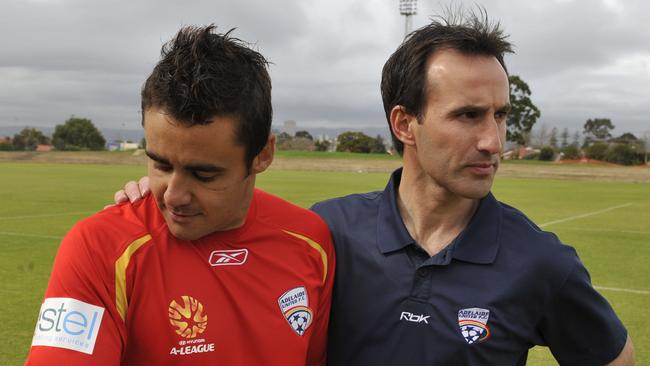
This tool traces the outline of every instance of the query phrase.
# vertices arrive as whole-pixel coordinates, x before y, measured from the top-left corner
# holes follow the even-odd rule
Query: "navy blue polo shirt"
[[[396,200],[402,169],[395,171],[384,191],[353,195],[321,202],[311,208],[328,222],[335,243],[337,263],[330,327],[328,354],[328,365],[525,365],[528,349],[536,345],[547,345],[562,365],[603,365],[615,359],[625,346],[627,332],[605,299],[592,288],[589,276],[573,248],[562,244],[554,234],[542,231],[521,212],[496,200],[492,194],[482,199],[468,226],[444,250],[430,257],[410,236],[401,219]]]

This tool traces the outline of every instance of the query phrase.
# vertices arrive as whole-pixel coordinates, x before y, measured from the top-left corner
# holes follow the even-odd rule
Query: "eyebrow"
[[[484,113],[490,108],[485,106],[475,105],[465,105],[454,109],[449,112],[448,115],[453,116],[458,115],[469,112],[475,112]],[[511,109],[511,104],[506,104],[496,110],[499,112],[509,112]]]
[[[226,171],[226,168],[219,166],[211,164],[189,164],[182,167],[186,170],[193,171],[211,172],[220,173]],[[172,165],[169,160],[149,150],[145,150],[145,154],[151,159],[159,163],[167,165]]]

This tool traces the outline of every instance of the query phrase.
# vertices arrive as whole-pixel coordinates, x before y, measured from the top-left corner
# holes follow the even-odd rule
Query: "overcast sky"
[[[139,91],[144,80],[158,59],[160,47],[183,25],[215,23],[222,32],[236,26],[235,35],[254,44],[271,62],[275,125],[292,118],[301,126],[361,127],[385,125],[379,90],[381,67],[403,38],[405,21],[398,13],[398,0],[304,0],[282,1],[244,0],[231,1],[109,0],[0,0],[0,125],[55,126],[72,115],[89,118],[101,127],[139,129]],[[479,0],[454,2],[483,5],[492,19],[500,21],[516,48],[516,54],[505,58],[510,72],[523,78],[531,86],[533,102],[541,109],[542,117],[538,122],[550,127],[581,129],[587,118],[610,117],[616,126],[615,135],[630,131],[640,136],[650,128],[650,2],[639,0],[523,0],[519,1]],[[432,14],[439,14],[449,2],[419,0],[417,14],[413,19],[414,28],[425,25]]]

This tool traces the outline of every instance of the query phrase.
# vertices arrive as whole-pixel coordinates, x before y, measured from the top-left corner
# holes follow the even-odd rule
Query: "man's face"
[[[509,85],[507,75],[495,57],[483,56],[468,56],[453,50],[443,50],[435,53],[429,58],[427,66],[427,93],[426,105],[421,123],[413,122],[409,126],[413,134],[414,144],[407,147],[424,177],[446,193],[472,199],[484,197],[490,190],[498,165],[506,133],[506,119],[509,108]]]
[[[144,113],[144,127],[147,144],[146,152],[149,157],[148,172],[152,192],[171,233],[178,238],[186,240],[195,240],[216,231],[222,231],[235,228],[243,224],[251,200],[255,174],[248,175],[244,160],[245,147],[235,142],[235,129],[236,123],[232,118],[222,117],[214,118],[210,124],[187,127],[180,124],[160,108],[151,108]]]

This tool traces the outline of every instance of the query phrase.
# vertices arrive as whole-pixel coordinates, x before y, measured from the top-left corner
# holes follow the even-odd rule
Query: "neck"
[[[467,225],[478,206],[479,200],[463,197],[437,184],[423,170],[410,169],[405,163],[399,187],[397,203],[403,221],[409,233],[415,240],[422,247],[432,256],[438,253],[449,245],[453,240]]]

